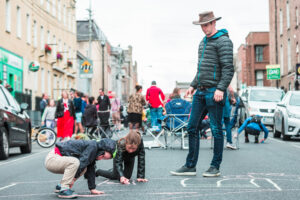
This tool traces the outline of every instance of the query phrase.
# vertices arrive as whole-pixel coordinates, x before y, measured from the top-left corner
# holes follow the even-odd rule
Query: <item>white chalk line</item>
[[[191,178],[185,178],[187,179],[183,179],[179,182],[181,183],[182,187],[186,187],[185,181],[189,180]]]
[[[260,187],[256,182],[255,184],[255,179],[251,179],[250,182],[252,184],[258,188]]]
[[[273,140],[271,141],[275,141],[279,143],[288,144],[286,142],[276,139],[270,137],[267,139]]]
[[[238,191],[233,192],[217,193],[203,194],[187,196],[176,197],[164,198],[162,199],[165,200],[180,199],[184,199],[196,197],[208,196],[212,196],[227,195],[237,194],[248,193],[256,193],[261,192],[259,193],[266,192],[278,192],[278,190],[270,189],[264,189],[260,190],[254,190]],[[300,191],[300,189],[289,189],[285,190],[286,192],[289,191]]]
[[[49,148],[48,150],[40,151],[42,152],[35,153],[31,155],[30,155],[20,158],[14,160],[1,163],[0,162],[0,166],[7,165],[5,164],[10,164],[18,161],[26,159],[31,158],[37,155],[47,152],[49,152]]]
[[[0,188],[0,191],[14,186],[18,184],[15,183],[13,183],[11,184]]]
[[[99,186],[108,182],[110,180],[108,179],[104,181],[99,183],[99,184],[96,185]]]
[[[270,179],[264,179],[273,185],[278,191],[282,191],[282,189],[275,183]]]
[[[296,145],[297,144],[292,144],[292,146],[293,146],[300,149],[300,146]]]

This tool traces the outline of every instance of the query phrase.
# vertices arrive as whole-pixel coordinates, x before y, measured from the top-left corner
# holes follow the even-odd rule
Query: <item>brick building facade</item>
[[[300,62],[299,48],[300,34],[300,19],[299,14],[300,4],[300,0],[269,0],[270,43],[270,64],[279,64],[281,69],[281,79],[278,81],[272,81],[272,86],[282,86],[289,90],[293,90],[295,87],[295,74],[296,64]]]
[[[246,44],[240,46],[238,50],[237,61],[236,60],[239,80],[239,88],[243,88],[247,86],[270,86],[271,82],[267,80],[266,71],[266,67],[269,63],[269,32],[250,32],[246,38]]]

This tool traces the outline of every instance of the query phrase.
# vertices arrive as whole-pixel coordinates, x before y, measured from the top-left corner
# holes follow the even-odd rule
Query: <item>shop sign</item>
[[[266,66],[267,72],[267,80],[279,80],[280,78],[280,65],[268,65]]]

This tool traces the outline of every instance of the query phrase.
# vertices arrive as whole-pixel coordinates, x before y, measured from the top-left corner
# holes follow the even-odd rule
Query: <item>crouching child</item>
[[[123,184],[130,184],[130,179],[132,175],[133,169],[134,167],[135,157],[138,157],[137,174],[137,182],[146,182],[149,180],[145,179],[145,152],[143,142],[140,133],[134,130],[130,130],[130,131],[125,137],[120,139],[117,143],[117,152],[115,157],[113,161],[113,169],[109,170],[105,170],[99,169],[96,172],[96,176],[101,176],[110,179],[115,180],[119,180]]]
[[[53,173],[59,174],[63,174],[63,177],[60,183],[56,187],[55,191],[58,195],[59,198],[76,198],[77,196],[71,188],[75,182],[79,177],[83,175],[87,180],[89,189],[92,194],[96,195],[103,194],[104,192],[96,190],[95,179],[95,165],[97,160],[104,160],[111,159],[115,153],[116,147],[116,141],[109,139],[104,139],[98,142],[90,140],[87,141],[83,140],[71,140],[64,142],[58,142],[55,147],[47,156],[45,160],[45,166],[47,170]]]
[[[269,130],[268,132],[268,130],[262,122],[262,120],[261,122],[262,116],[257,115],[253,115],[245,120],[241,127],[238,130],[238,134],[240,134],[245,128],[245,143],[249,143],[249,135],[254,135],[255,137],[255,143],[263,143],[268,137]],[[264,138],[259,141],[259,136],[261,131],[265,132],[264,133]]]

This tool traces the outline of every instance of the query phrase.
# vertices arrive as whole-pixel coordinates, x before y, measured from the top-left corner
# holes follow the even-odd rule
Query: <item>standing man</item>
[[[199,20],[192,23],[196,25],[201,25],[202,30],[206,36],[203,39],[200,43],[198,51],[198,60],[197,73],[191,84],[191,86],[186,93],[186,96],[193,94],[196,89],[196,91],[193,97],[192,108],[187,131],[189,136],[189,152],[187,156],[185,165],[175,171],[171,171],[171,174],[176,175],[196,175],[196,166],[198,159],[200,141],[199,140],[199,126],[207,113],[209,113],[210,121],[210,125],[214,139],[214,153],[212,161],[208,170],[202,174],[205,177],[215,177],[220,176],[220,163],[221,165],[224,142],[222,130],[222,121],[223,107],[225,103],[226,90],[232,79],[234,71],[233,62],[233,45],[229,37],[226,29],[216,30],[216,21],[222,18],[220,17],[216,18],[211,10],[210,12],[199,13]]]
[[[109,121],[111,105],[109,97],[106,95],[104,93],[103,89],[99,89],[99,96],[97,100],[97,103],[99,107],[99,115],[100,121],[102,126],[107,126],[109,125]]]
[[[152,85],[151,87],[147,89],[146,96],[146,102],[147,100],[150,106],[151,125],[153,131],[155,131],[159,132],[161,128],[161,126],[158,122],[158,119],[161,118],[163,110],[163,102],[165,98],[165,96],[161,89],[156,86],[156,81],[152,81]]]
[[[42,116],[46,107],[48,104],[48,95],[44,93],[42,95],[42,101],[41,99],[40,104],[41,116]]]

